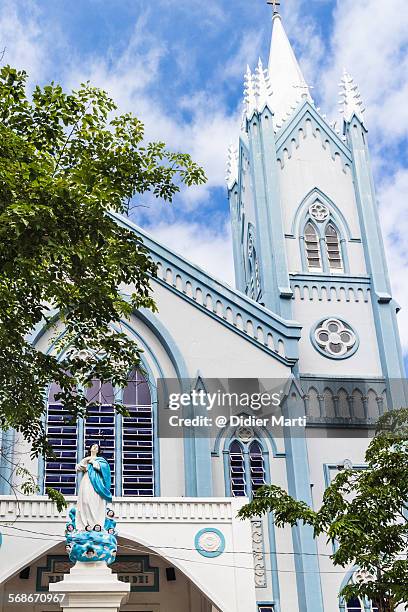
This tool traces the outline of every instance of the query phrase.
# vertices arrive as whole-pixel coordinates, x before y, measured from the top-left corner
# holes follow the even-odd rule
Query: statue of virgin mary
[[[110,492],[111,482],[111,472],[109,464],[103,457],[99,456],[100,449],[98,443],[92,443],[89,448],[89,455],[84,457],[76,467],[76,471],[84,473],[79,488],[75,524],[76,530],[81,531],[100,530],[104,529],[106,514],[106,503],[112,501],[112,496]]]

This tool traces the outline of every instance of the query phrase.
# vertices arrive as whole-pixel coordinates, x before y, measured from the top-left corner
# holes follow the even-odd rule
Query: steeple
[[[274,124],[278,127],[293,111],[299,104],[303,98],[311,100],[310,92],[302,73],[290,43],[284,30],[280,14],[277,12],[273,12],[273,26],[268,69],[272,93],[272,107],[274,114]]]

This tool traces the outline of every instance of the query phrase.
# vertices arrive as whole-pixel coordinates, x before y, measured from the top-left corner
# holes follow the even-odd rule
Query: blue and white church
[[[89,393],[101,401],[86,418],[67,425],[53,385],[48,396],[45,424],[56,454],[56,460],[30,459],[30,450],[15,432],[3,432],[2,446],[14,459],[2,458],[0,490],[0,612],[52,612],[60,607],[50,596],[50,585],[62,580],[71,568],[63,535],[66,520],[44,493],[47,486],[63,491],[72,506],[76,504],[80,479],[77,469],[91,440],[101,446],[112,473],[111,504],[118,530],[117,557],[111,568],[130,588],[130,595],[120,612],[374,612],[378,609],[367,601],[338,599],[339,589],[354,578],[358,568],[334,568],[329,557],[333,549],[323,540],[315,540],[305,526],[277,529],[271,515],[249,521],[237,520],[237,512],[263,483],[279,484],[293,496],[318,508],[328,483],[344,467],[364,468],[364,456],[370,426],[385,410],[401,404],[397,382],[405,376],[397,324],[398,306],[392,297],[378,214],[363,108],[357,86],[346,72],[341,79],[342,119],[331,125],[316,107],[275,6],[268,65],[260,63],[245,73],[244,111],[241,128],[228,155],[227,188],[231,219],[236,288],[230,287],[153,239],[126,218],[116,216],[117,221],[142,237],[159,269],[151,283],[158,314],[142,309],[120,325],[143,350],[143,372],[135,368],[120,399],[128,409],[128,417],[114,412],[115,389],[96,380]],[[287,414],[308,419],[302,436],[276,435],[266,427],[225,427],[215,436],[159,437],[157,423],[159,378],[190,380],[200,389],[208,378],[293,380],[286,401]],[[38,478],[38,496],[25,496],[19,491],[20,470],[9,467],[17,463],[29,469]],[[55,334],[44,328],[34,330],[32,340],[39,351],[55,352]],[[36,602],[27,594],[40,593]]]

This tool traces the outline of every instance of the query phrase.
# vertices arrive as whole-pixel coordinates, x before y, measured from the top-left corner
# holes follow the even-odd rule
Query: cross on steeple
[[[267,0],[267,4],[272,5],[273,7],[273,13],[275,14],[279,12],[278,8],[280,5],[280,0]]]

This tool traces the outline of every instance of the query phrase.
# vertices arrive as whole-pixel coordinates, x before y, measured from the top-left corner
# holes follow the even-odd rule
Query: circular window
[[[349,324],[342,320],[337,318],[328,318],[318,322],[311,331],[311,339],[312,343],[317,350],[326,356],[331,358],[342,359],[349,357],[357,350],[359,342],[357,334]]]
[[[322,203],[318,200],[316,200],[309,208],[309,212],[312,217],[318,222],[322,222],[327,219],[329,215],[329,211],[327,207]]]

